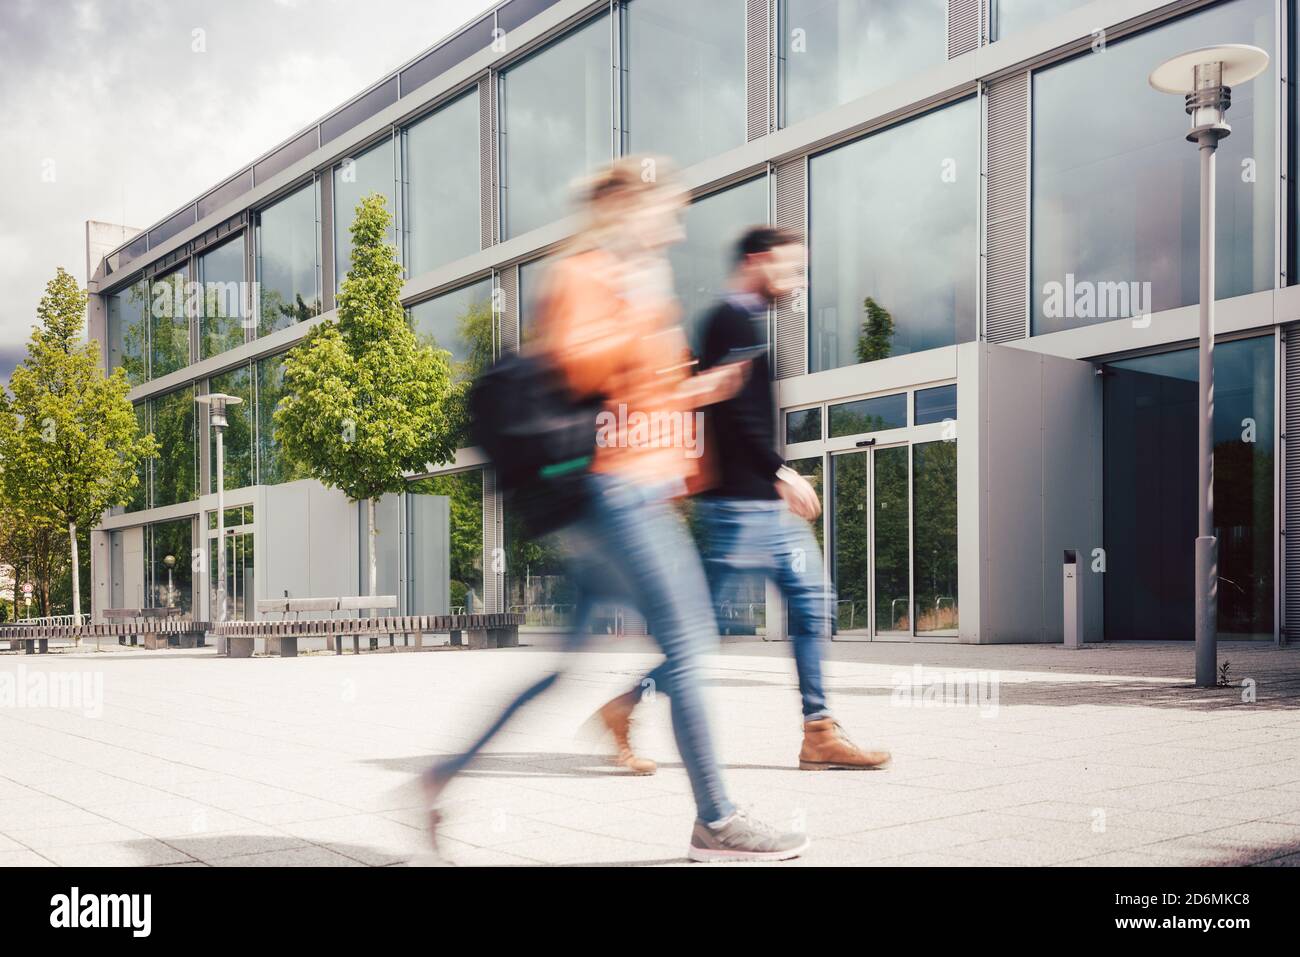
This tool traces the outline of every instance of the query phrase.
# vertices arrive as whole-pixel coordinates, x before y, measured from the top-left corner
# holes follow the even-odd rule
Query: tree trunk
[[[68,526],[70,539],[71,559],[71,591],[72,613],[74,617],[74,623],[79,624],[81,610],[80,603],[79,578],[79,557],[76,522],[69,522]]]
[[[371,597],[377,594],[377,555],[376,546],[377,542],[376,513],[376,501],[373,497],[367,500],[368,524],[368,576],[369,588],[368,593]]]

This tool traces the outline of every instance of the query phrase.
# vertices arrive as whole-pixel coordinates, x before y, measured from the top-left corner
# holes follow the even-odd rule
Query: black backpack
[[[496,472],[497,482],[514,514],[519,515],[530,535],[539,536],[570,524],[584,512],[588,495],[587,476],[596,446],[596,418],[604,403],[599,397],[580,402],[573,399],[559,371],[543,356],[508,352],[477,378],[470,391],[469,404],[472,440],[486,452]]]

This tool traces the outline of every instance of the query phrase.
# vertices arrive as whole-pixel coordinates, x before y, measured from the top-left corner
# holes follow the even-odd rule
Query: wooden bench
[[[471,649],[518,647],[518,627],[524,623],[524,616],[517,614],[434,615],[393,616],[226,622],[214,626],[214,632],[225,639],[229,657],[251,657],[255,639],[265,639],[269,653],[287,657],[297,657],[299,638],[324,637],[335,654],[343,654],[344,640],[350,636],[353,654],[361,653],[361,639],[366,638],[369,651],[400,652],[430,650],[436,646],[425,646],[424,635],[449,634],[450,646]],[[372,596],[345,600],[348,604],[373,602]],[[380,638],[388,637],[387,647],[380,647]],[[273,600],[282,605],[290,599]],[[342,606],[335,610],[357,610]]]
[[[12,650],[24,649],[26,654],[47,653],[49,640],[55,639],[79,641],[85,639],[115,638],[119,644],[135,645],[138,639],[145,649],[169,648],[174,638],[178,648],[203,647],[205,635],[210,627],[208,623],[180,617],[172,613],[176,609],[167,609],[168,614],[143,616],[141,621],[95,623],[84,625],[0,625],[0,640],[9,638]]]
[[[204,632],[183,629],[179,631],[170,626],[158,627],[162,623],[183,621],[183,609],[171,607],[139,608],[109,608],[102,611],[103,617],[111,622],[133,627],[134,631],[128,629],[118,633],[119,643],[136,645],[137,641],[147,649],[169,646],[174,637],[179,647],[185,648],[202,647],[205,643]]]

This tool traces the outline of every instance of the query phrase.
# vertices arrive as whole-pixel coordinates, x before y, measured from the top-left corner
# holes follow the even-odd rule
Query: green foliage
[[[105,378],[100,367],[98,342],[82,340],[87,295],[62,267],[48,285],[37,311],[39,322],[28,345],[27,357],[12,374],[10,392],[0,404],[0,458],[5,499],[31,518],[39,517],[64,527],[71,523],[88,530],[96,525],[107,508],[128,504],[139,483],[137,467],[140,460],[158,454],[153,436],[141,436],[134,408],[127,397],[130,387],[121,368]]]
[[[352,500],[374,499],[406,489],[403,473],[453,459],[455,423],[447,413],[453,392],[451,371],[446,353],[419,343],[408,323],[400,299],[402,277],[395,247],[385,241],[392,222],[382,197],[374,193],[360,201],[352,228],[352,266],[340,290],[337,321],[323,322],[284,358],[285,396],[274,414],[275,436],[285,456],[313,478],[342,491]]]
[[[866,317],[862,324],[857,346],[857,357],[859,362],[868,362],[888,357],[892,351],[892,340],[894,332],[894,321],[892,315],[871,297],[864,299],[864,310]]]

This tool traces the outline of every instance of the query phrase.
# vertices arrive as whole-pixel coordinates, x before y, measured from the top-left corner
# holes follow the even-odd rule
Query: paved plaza
[[[1073,652],[1058,647],[835,643],[827,667],[832,707],[859,744],[891,748],[894,766],[874,773],[797,771],[800,725],[792,661],[786,644],[735,639],[707,660],[710,701],[731,796],[769,820],[806,827],[813,845],[801,863],[815,865],[1071,865],[1300,864],[1300,650],[1222,642],[1229,687],[1193,689],[1191,644],[1109,644]],[[428,849],[414,777],[434,756],[463,746],[491,717],[509,693],[562,660],[546,639],[521,649],[228,660],[202,651],[59,651],[48,656],[0,655],[0,865],[392,865],[437,863]],[[531,705],[451,791],[441,845],[447,860],[461,865],[639,865],[683,863],[693,812],[685,773],[673,746],[666,699],[648,700],[634,729],[638,749],[662,762],[656,777],[627,777],[605,763],[603,742],[582,726],[595,707],[636,680],[657,659],[644,639],[609,639],[570,662],[575,668],[550,694]]]

